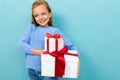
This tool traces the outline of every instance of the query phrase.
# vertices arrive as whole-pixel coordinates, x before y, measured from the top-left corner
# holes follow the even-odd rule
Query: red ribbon
[[[55,45],[56,43],[55,48],[56,50],[54,51],[58,51],[58,38],[60,38],[60,34],[57,34],[53,35],[49,33],[46,33],[47,38],[48,36],[47,43],[47,51],[49,51],[49,38],[55,38]]]
[[[64,48],[59,51],[54,51],[50,53],[51,52],[45,51],[44,54],[49,54],[54,57],[55,57],[55,77],[62,77],[64,75],[65,69],[65,65],[66,65],[64,57],[65,54],[74,56],[78,56],[79,55],[75,54],[68,53],[68,46],[65,46]]]
[[[49,38],[60,38],[60,34],[57,34],[53,35],[49,33],[46,33],[46,36]]]

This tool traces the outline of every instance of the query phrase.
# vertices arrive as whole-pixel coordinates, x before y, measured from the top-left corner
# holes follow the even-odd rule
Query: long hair
[[[48,11],[48,12],[52,14],[51,8],[50,7],[48,3],[46,2],[48,1],[42,0],[36,0],[32,5],[32,24],[35,24],[36,26],[40,26],[39,25],[36,21],[33,15],[33,9],[38,6],[41,5],[45,5]],[[52,21],[52,15],[48,23],[49,26],[53,26]]]

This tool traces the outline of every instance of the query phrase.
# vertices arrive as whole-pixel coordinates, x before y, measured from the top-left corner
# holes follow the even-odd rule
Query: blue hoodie
[[[46,35],[46,33],[51,33],[52,35],[56,34],[60,34],[64,39],[64,46],[65,46],[67,45],[69,50],[76,50],[76,47],[72,44],[74,43],[71,43],[69,39],[57,28],[48,26],[43,27],[41,26],[37,26],[37,28],[34,24],[30,24],[21,38],[18,45],[18,48],[26,53],[26,67],[29,68],[36,70],[41,71],[41,56],[35,55],[32,54],[32,50],[35,48],[41,50],[45,49],[44,48],[44,38]]]

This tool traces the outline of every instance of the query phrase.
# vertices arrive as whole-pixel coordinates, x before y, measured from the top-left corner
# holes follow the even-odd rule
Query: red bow
[[[53,35],[49,33],[46,33],[46,36],[49,38],[60,38],[60,34],[57,34]]]
[[[50,53],[51,52],[45,51],[44,54],[49,54],[53,56],[54,58],[55,56],[55,77],[62,77],[64,75],[65,69],[65,63],[64,54],[75,56],[79,56],[76,54],[72,54],[68,53],[68,46],[65,46],[64,48],[59,51],[54,51]]]

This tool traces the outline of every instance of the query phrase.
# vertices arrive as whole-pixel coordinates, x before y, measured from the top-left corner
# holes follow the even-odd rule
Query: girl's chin
[[[48,26],[48,24],[42,23],[44,24],[39,24],[42,26]]]
[[[39,24],[42,26],[47,26],[49,25]]]
[[[38,23],[39,25],[44,26],[48,26],[47,22],[42,22],[44,23]]]

